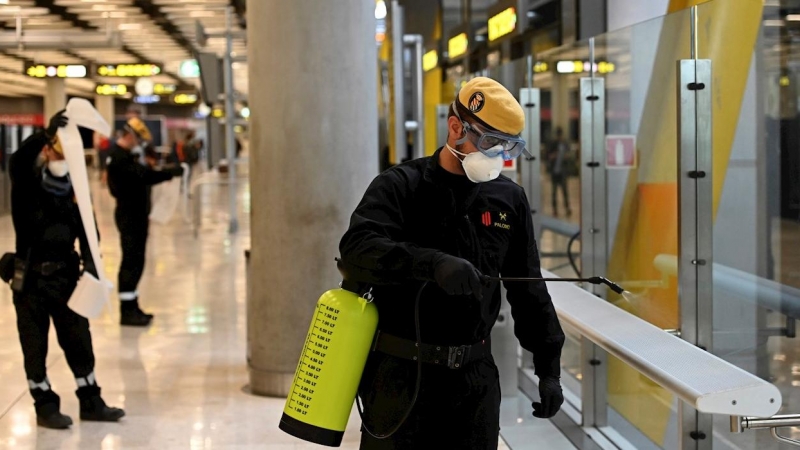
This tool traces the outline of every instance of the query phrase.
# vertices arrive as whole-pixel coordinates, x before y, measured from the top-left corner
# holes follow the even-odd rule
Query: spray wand
[[[517,282],[529,282],[533,281],[556,282],[586,282],[597,285],[604,284],[608,286],[613,291],[618,294],[622,294],[624,290],[621,286],[603,277],[598,276],[587,278],[542,278],[514,277],[498,277],[484,276],[484,279],[488,281]]]

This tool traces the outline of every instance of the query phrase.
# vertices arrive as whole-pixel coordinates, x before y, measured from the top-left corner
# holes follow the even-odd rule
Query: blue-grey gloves
[[[540,378],[539,384],[540,402],[532,402],[533,410],[533,416],[544,419],[553,417],[559,410],[564,401],[563,394],[559,378],[552,376],[546,376]]]

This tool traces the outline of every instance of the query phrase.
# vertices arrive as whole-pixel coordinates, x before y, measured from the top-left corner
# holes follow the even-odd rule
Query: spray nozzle
[[[586,282],[597,285],[604,284],[608,286],[613,291],[618,294],[622,294],[624,290],[621,286],[611,281],[604,277],[599,277],[599,276],[587,278],[528,278],[530,277],[517,278],[495,277],[485,276],[484,278],[488,281],[520,282],[540,281],[551,282]]]
[[[604,277],[593,277],[586,281],[597,285],[604,284],[608,286],[611,290],[618,294],[621,294],[625,291],[622,287]]]

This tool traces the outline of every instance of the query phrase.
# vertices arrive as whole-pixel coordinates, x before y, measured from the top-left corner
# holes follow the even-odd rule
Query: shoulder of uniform
[[[422,177],[428,158],[421,158],[409,161],[408,161],[392,167],[379,174],[376,180],[380,179],[386,183],[397,185],[408,186],[417,180]]]
[[[512,192],[518,193],[523,191],[523,187],[518,184],[505,175],[501,174],[497,179],[492,182],[492,183],[499,188],[506,189]]]

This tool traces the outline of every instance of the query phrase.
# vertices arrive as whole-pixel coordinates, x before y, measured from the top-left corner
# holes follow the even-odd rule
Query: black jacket
[[[441,252],[467,259],[485,275],[515,277],[541,277],[540,264],[528,201],[522,188],[504,176],[487,183],[473,184],[463,176],[451,174],[439,165],[440,148],[433,156],[410,161],[384,172],[373,181],[352,216],[350,226],[340,242],[343,272],[349,281],[371,285],[379,313],[379,330],[415,340],[414,301],[422,282],[430,281],[420,300],[421,339],[424,343],[450,345],[472,344],[488,337],[499,313],[501,298],[498,282],[485,285],[482,303],[468,297],[449,296],[433,282],[434,263]],[[536,372],[539,376],[560,374],[560,357],[565,338],[544,282],[516,282],[505,285],[515,324],[515,333],[522,347],[533,353]]]
[[[85,268],[95,273],[78,207],[73,193],[62,196],[55,195],[42,188],[42,167],[37,163],[37,159],[47,140],[43,133],[37,133],[25,140],[20,147],[10,158],[11,194],[12,218],[16,235],[16,253],[18,258],[25,259],[30,255],[30,263],[55,262],[67,262],[70,274],[69,278],[77,279],[79,258],[74,249],[76,239],[80,240],[81,258]]]
[[[137,162],[137,156],[113,143],[109,152],[108,174],[108,183],[111,194],[117,199],[116,215],[119,223],[138,224],[148,224],[151,205],[151,186],[171,179],[173,175],[168,172],[154,170]]]

